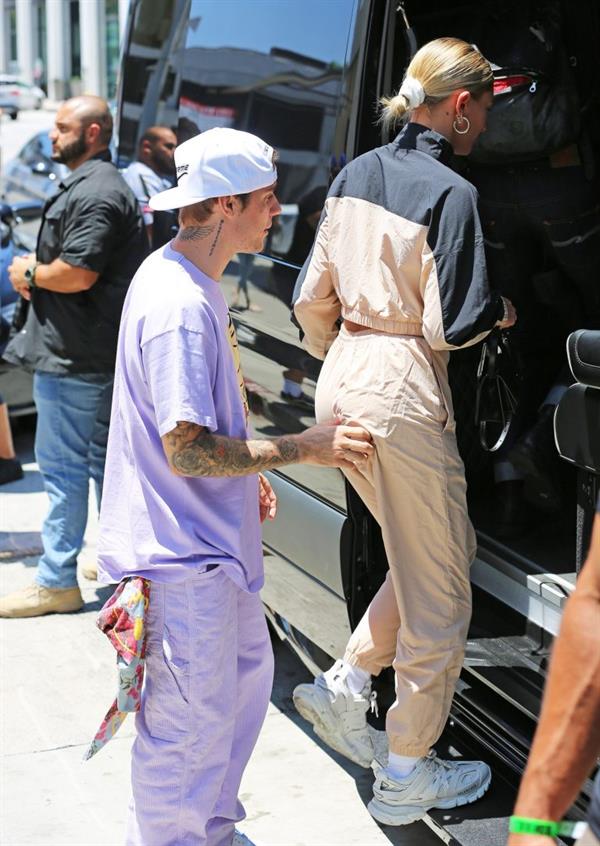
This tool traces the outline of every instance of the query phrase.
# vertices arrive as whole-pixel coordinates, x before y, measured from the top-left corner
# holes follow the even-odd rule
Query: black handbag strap
[[[483,344],[477,375],[478,387],[476,405],[476,422],[478,426],[480,443],[485,452],[497,452],[505,442],[517,407],[517,397],[502,370],[502,364],[513,368],[512,376],[518,380],[519,375],[507,333],[494,329]],[[488,400],[493,394],[493,400],[497,410],[497,419],[481,419],[483,389],[488,389]],[[497,428],[501,423],[501,429],[494,442],[490,444],[490,430],[493,426]]]

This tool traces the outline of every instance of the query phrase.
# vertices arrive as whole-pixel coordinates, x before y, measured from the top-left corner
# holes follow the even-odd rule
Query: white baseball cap
[[[153,210],[166,210],[184,207],[211,198],[248,193],[272,185],[277,179],[277,171],[273,163],[273,148],[253,134],[229,128],[217,127],[206,131],[186,141],[176,148],[174,154],[177,177],[177,186],[150,197],[149,204]]]

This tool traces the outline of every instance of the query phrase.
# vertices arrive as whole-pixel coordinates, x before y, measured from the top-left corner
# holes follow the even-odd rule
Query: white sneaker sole
[[[407,825],[422,819],[431,809],[449,809],[472,803],[483,796],[491,785],[491,773],[483,785],[468,793],[446,799],[435,803],[422,806],[394,805],[385,802],[375,797],[368,803],[368,809],[375,820],[382,824],[396,826]]]
[[[362,754],[347,742],[345,736],[339,732],[337,716],[330,709],[325,693],[321,694],[313,685],[306,684],[296,688],[293,694],[293,701],[297,711],[305,719],[312,724],[316,734],[328,746],[360,766],[366,768],[370,768],[374,755],[374,748],[370,754],[370,758]]]

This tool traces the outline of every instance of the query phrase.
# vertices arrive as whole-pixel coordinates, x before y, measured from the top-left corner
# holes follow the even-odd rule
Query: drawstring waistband
[[[392,332],[366,326],[357,331],[350,331],[343,322],[338,335],[345,339],[359,339],[367,337],[382,336],[393,338],[410,337],[423,338],[422,331],[414,331],[414,324],[407,324],[406,331],[396,331]]]

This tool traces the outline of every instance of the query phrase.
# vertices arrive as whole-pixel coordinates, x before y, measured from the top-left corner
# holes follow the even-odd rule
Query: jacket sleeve
[[[323,359],[338,334],[337,322],[341,314],[341,305],[334,288],[328,254],[328,237],[329,225],[326,205],[325,207],[312,249],[299,275],[294,292],[295,301],[294,312],[296,319],[304,334],[303,342],[309,353],[319,359]]]
[[[502,314],[502,303],[500,295],[490,290],[487,275],[482,231],[477,209],[477,193],[468,183],[451,187],[442,197],[434,209],[422,253],[421,274],[421,292],[423,300],[423,334],[428,344],[435,350],[450,350],[475,344],[488,334]]]

